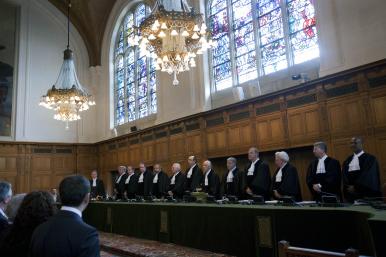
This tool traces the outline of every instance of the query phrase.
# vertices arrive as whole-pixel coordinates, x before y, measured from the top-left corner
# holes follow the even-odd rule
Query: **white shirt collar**
[[[327,155],[326,153],[322,158],[319,159],[319,161],[323,161],[324,162],[328,156]]]
[[[0,214],[3,216],[7,219],[8,219],[8,217],[2,209],[0,207]]]
[[[193,164],[195,165],[191,166],[187,174],[187,178],[191,178],[194,167],[198,164]]]
[[[171,183],[169,184],[174,185],[175,184],[175,180],[176,176],[181,172],[179,171],[175,173],[171,179]]]
[[[116,181],[116,183],[119,183],[122,177],[125,173],[122,173],[118,178]]]
[[[316,173],[317,174],[322,174],[326,173],[325,166],[325,164],[324,163],[328,156],[325,154],[323,157],[318,160],[317,168]]]
[[[355,156],[359,157],[364,154],[364,153],[363,149],[362,151],[358,153],[359,154],[354,153]]]
[[[252,162],[248,170],[247,176],[252,176],[254,174],[255,170],[255,165],[259,160],[259,158],[256,159],[256,160]]]
[[[72,212],[76,214],[80,217],[82,217],[82,212],[76,208],[68,206],[63,206],[62,205],[61,210],[66,211]]]

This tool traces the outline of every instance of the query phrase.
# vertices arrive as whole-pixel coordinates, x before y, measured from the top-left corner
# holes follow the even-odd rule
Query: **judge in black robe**
[[[138,182],[138,186],[137,193],[138,196],[148,196],[152,195],[152,194],[153,175],[151,171],[147,170],[145,165],[144,163],[140,163],[139,167],[140,171]]]
[[[185,182],[186,182],[186,176],[181,171],[181,167],[179,163],[174,163],[172,167],[172,170],[173,174],[170,178],[170,183],[168,191],[168,195],[172,196],[174,199],[178,199],[179,200],[183,198]]]
[[[219,177],[211,167],[212,167],[211,161],[207,160],[203,162],[204,177],[203,175],[202,185],[203,191],[209,195],[207,196],[213,196],[217,199],[220,199],[220,181]]]
[[[259,159],[259,153],[257,148],[253,147],[248,150],[248,158],[250,162],[246,167],[244,171],[242,185],[244,198],[248,199],[254,195],[258,195],[263,196],[265,200],[269,200],[271,195],[271,177],[269,167],[265,162]]]
[[[202,178],[202,172],[200,168],[198,167],[196,157],[194,156],[190,156],[188,159],[189,168],[186,170],[186,174],[185,191],[191,192],[195,192],[197,188],[198,186],[199,188]]]
[[[162,198],[166,196],[170,182],[169,183],[169,178],[162,170],[160,165],[159,164],[155,164],[154,169],[154,173],[152,187],[152,195],[156,197],[157,198]]]
[[[124,198],[125,186],[125,182],[127,178],[126,169],[126,167],[124,166],[119,166],[118,169],[118,175],[115,181],[114,187],[114,191],[116,195],[116,200],[119,200]]]
[[[223,175],[221,187],[222,187],[222,191],[221,194],[226,197],[227,196],[235,196],[239,198],[242,191],[242,173],[238,170],[237,165],[236,167],[237,162],[236,158],[230,156],[227,160],[227,167],[228,171]]]
[[[351,139],[351,148],[355,154],[349,156],[344,162],[342,167],[343,173],[343,188],[345,199],[350,202],[353,202],[358,199],[380,197],[382,196],[380,184],[380,178],[379,165],[376,157],[363,151],[363,142],[361,138],[355,137]]]
[[[301,191],[299,182],[297,169],[289,163],[289,157],[286,152],[282,151],[283,152],[275,152],[275,163],[278,167],[273,177],[273,183],[272,190],[274,199],[279,199],[283,197],[287,197],[288,196],[293,198],[296,202],[302,201]]]
[[[132,167],[130,166],[128,166],[128,176],[125,182],[126,190],[125,192],[126,194],[127,199],[135,199],[135,197],[137,193],[138,185],[138,181],[139,175],[135,173]]]
[[[93,170],[91,173],[90,186],[91,187],[90,196],[91,198],[95,198],[100,197],[105,198],[106,196],[104,184],[102,180],[98,178],[98,175],[96,170]]]
[[[326,156],[327,146],[324,142],[318,142],[314,144],[314,149],[313,151],[316,158],[311,162],[309,166],[307,171],[307,175],[306,179],[307,185],[315,201],[321,201],[322,195],[333,195],[337,197],[337,199],[341,199],[341,169],[339,161],[330,157]]]

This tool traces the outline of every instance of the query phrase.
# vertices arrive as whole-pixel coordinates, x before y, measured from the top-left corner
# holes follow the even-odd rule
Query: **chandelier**
[[[155,69],[172,74],[174,74],[173,85],[179,85],[177,74],[187,71],[196,66],[195,57],[201,54],[208,49],[216,46],[216,42],[212,40],[210,35],[204,22],[202,14],[197,14],[194,9],[189,6],[186,0],[157,0],[151,13],[140,25],[138,35],[128,39],[129,44],[133,46],[139,46],[141,53],[155,60]]]
[[[88,110],[90,106],[96,105],[90,94],[83,88],[78,79],[73,58],[73,53],[69,47],[69,32],[70,12],[71,4],[70,0],[68,4],[67,27],[67,48],[64,52],[64,60],[57,80],[50,90],[48,90],[46,94],[42,96],[39,105],[55,111],[54,119],[66,122],[66,129],[69,129],[69,122],[80,120],[81,118],[79,114],[80,112]]]

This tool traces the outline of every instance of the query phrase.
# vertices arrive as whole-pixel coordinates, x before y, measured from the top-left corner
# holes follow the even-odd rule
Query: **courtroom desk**
[[[244,257],[253,256],[261,257],[270,256],[276,256],[278,241],[285,240],[296,246],[343,252],[347,248],[352,247],[360,250],[361,255],[375,255],[375,249],[378,257],[385,257],[386,219],[386,211],[378,211],[365,206],[332,208],[260,205],[226,205],[190,203],[135,203],[113,202],[92,202],[84,213],[85,221],[102,231],[135,237],[172,243],[189,247]]]

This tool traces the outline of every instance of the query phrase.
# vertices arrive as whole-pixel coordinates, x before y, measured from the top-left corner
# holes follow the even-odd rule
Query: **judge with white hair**
[[[273,195],[274,199],[279,199],[283,197],[288,197],[288,196],[292,197],[296,201],[301,201],[302,199],[297,169],[289,163],[289,157],[287,153],[283,151],[275,152],[275,163],[278,168],[277,169],[273,177]]]

